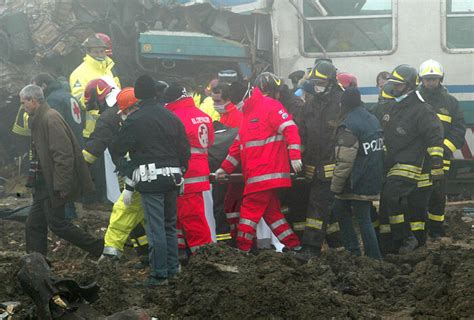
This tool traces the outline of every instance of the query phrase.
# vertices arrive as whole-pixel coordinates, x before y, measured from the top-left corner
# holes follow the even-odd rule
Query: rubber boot
[[[418,246],[418,241],[415,236],[411,236],[403,240],[403,244],[402,245],[399,249],[399,254],[407,254],[414,251]]]
[[[295,253],[295,258],[301,261],[306,263],[307,262],[312,258],[320,255],[321,253],[321,249],[313,246],[311,246],[305,245],[307,246],[303,246],[299,252]]]

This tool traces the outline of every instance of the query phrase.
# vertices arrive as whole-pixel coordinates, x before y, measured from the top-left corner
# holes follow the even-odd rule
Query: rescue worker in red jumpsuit
[[[256,232],[257,225],[262,216],[276,237],[289,249],[299,250],[301,243],[281,212],[279,199],[277,193],[278,189],[291,186],[290,171],[290,160],[294,171],[298,173],[302,171],[301,152],[301,144],[297,126],[294,122],[281,103],[274,99],[263,95],[258,87],[254,87],[251,97],[245,101],[243,108],[243,119],[238,135],[230,149],[227,157],[216,172],[216,176],[220,179],[233,172],[237,166],[241,163],[245,186],[240,213],[237,236],[237,249],[247,252],[251,249]],[[256,80],[258,84],[259,76]]]
[[[206,216],[206,209],[212,208],[212,203],[205,203],[209,198],[212,202],[212,197],[206,197],[205,192],[209,192],[210,188],[209,175],[210,173],[208,161],[208,148],[213,144],[214,138],[214,133],[211,117],[196,107],[192,97],[187,94],[185,88],[173,82],[165,91],[163,97],[165,108],[174,113],[181,121],[185,127],[186,133],[191,149],[191,157],[188,164],[188,169],[184,176],[184,188],[183,193],[177,198],[177,206],[178,218],[177,222],[178,236],[178,249],[186,249],[186,245],[193,254],[199,247],[212,242],[211,233]]]
[[[239,222],[240,208],[243,190],[243,184],[239,183],[232,183],[224,185],[220,183],[214,187],[214,200],[220,201],[223,196],[224,201],[223,206],[227,227],[220,226],[218,231],[217,240],[228,240],[236,237],[236,228]],[[231,128],[239,128],[243,118],[242,112],[231,102],[230,85],[224,82],[219,82],[212,90],[212,98],[214,102],[214,108],[220,115],[219,122],[226,127]],[[225,235],[228,233],[219,232],[223,230],[226,231],[230,228],[230,232],[228,236]],[[220,217],[216,217],[216,220],[221,220]]]
[[[226,83],[220,82],[213,88],[211,97],[212,97],[214,104],[214,109],[221,115],[219,120],[224,126],[232,128],[238,128],[242,121],[243,116],[241,111],[231,102],[230,89],[230,85]]]

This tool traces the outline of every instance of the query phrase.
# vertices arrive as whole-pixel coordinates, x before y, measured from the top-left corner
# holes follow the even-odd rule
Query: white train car
[[[277,75],[286,76],[296,70],[304,70],[313,65],[316,58],[325,56],[332,59],[339,71],[352,73],[357,76],[364,102],[371,103],[376,102],[379,93],[376,83],[376,75],[382,71],[390,71],[398,65],[406,63],[417,68],[426,59],[434,59],[442,63],[445,69],[444,83],[450,92],[460,101],[468,127],[465,146],[454,154],[457,159],[474,159],[474,0],[287,0],[278,0],[273,3],[272,19],[274,68]],[[460,160],[458,171],[474,180],[474,166]]]
[[[474,0],[306,0],[292,1],[297,5],[297,9],[288,1],[280,1],[273,2],[272,20],[274,68],[276,73],[285,76],[296,70],[303,70],[312,66],[316,58],[326,56],[332,59],[339,70],[356,75],[364,101],[369,103],[377,100],[376,76],[381,71],[390,71],[399,64],[407,63],[417,68],[424,61],[431,58],[441,62],[444,66],[446,73],[444,83],[450,92],[457,97],[464,111],[466,122],[474,128]],[[467,135],[467,148],[455,155],[471,158],[474,153],[474,134],[471,127]],[[322,46],[316,45],[315,37]]]

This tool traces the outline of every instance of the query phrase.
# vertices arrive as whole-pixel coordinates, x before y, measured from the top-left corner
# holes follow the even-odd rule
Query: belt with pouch
[[[174,178],[174,174],[178,174],[182,175],[182,170],[178,167],[163,167],[157,168],[154,162],[149,164],[141,165],[134,170],[133,177],[133,182],[150,182],[156,180],[159,176],[170,177]]]

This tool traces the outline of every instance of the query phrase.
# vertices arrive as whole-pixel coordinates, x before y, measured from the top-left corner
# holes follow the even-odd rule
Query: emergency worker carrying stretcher
[[[163,97],[164,107],[175,114],[183,123],[190,146],[191,157],[188,164],[188,169],[184,176],[183,193],[177,197],[177,211],[178,215],[177,226],[178,248],[182,250],[188,248],[193,254],[199,247],[212,242],[210,226],[208,220],[212,217],[212,196],[210,192],[208,153],[208,148],[211,147],[214,141],[214,130],[212,126],[212,119],[205,113],[196,107],[192,97],[188,95],[184,87],[176,83],[172,83],[165,91]],[[215,234],[214,229],[211,233]]]
[[[289,114],[277,100],[264,96],[258,87],[254,87],[251,97],[245,101],[243,108],[243,120],[237,136],[229,151],[228,155],[216,173],[218,179],[233,172],[241,162],[245,185],[237,234],[237,248],[243,251],[249,251],[255,238],[257,223],[263,218],[277,238],[289,249],[299,250],[300,241],[281,212],[277,191],[280,188],[291,187],[290,170],[290,157],[292,167],[297,174],[302,170],[301,155],[301,145],[297,127]]]

